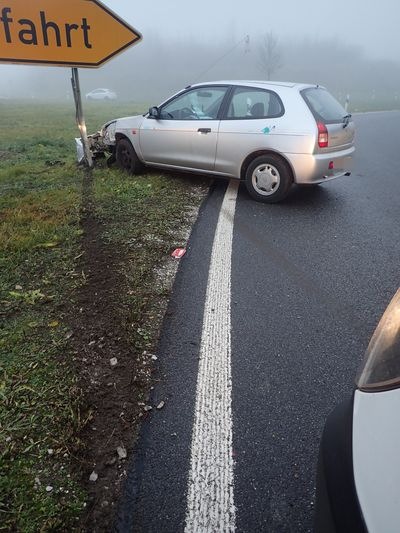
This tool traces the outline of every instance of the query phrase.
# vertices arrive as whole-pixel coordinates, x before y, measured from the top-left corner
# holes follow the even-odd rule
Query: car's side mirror
[[[149,109],[149,118],[158,119],[160,115],[160,111],[159,111],[158,107],[154,106]]]

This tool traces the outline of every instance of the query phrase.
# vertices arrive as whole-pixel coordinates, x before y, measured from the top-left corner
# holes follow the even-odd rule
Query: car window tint
[[[252,119],[274,117],[281,116],[283,113],[283,107],[279,98],[276,94],[270,91],[260,89],[241,87],[234,88],[234,90],[227,114],[227,118],[234,119]]]
[[[163,106],[160,110],[160,118],[172,120],[208,120],[217,119],[218,113],[227,89],[226,87],[203,87],[190,90],[178,96]]]
[[[346,115],[346,111],[338,101],[326,90],[319,87],[305,89],[301,93],[303,97],[310,109],[316,119],[322,121],[327,124],[332,123],[338,123],[343,121],[343,117]]]

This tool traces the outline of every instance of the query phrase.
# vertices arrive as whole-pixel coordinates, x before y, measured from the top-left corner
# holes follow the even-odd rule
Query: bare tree
[[[260,47],[259,48],[259,54],[261,66],[263,71],[267,76],[267,80],[270,80],[273,74],[282,67],[282,55],[278,39],[271,30],[263,35]]]

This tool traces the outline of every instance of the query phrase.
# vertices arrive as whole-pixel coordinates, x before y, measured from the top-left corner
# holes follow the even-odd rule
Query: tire
[[[256,158],[251,162],[246,171],[245,180],[246,187],[250,196],[257,201],[265,203],[275,203],[281,201],[286,197],[293,182],[293,178],[290,170],[286,162],[276,155],[272,154],[268,155],[263,155]]]
[[[131,174],[135,174],[139,173],[142,168],[142,164],[138,158],[132,145],[128,139],[124,138],[118,140],[116,147],[116,161],[119,168]]]

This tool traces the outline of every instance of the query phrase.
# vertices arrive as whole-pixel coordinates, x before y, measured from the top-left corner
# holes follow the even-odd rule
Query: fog
[[[198,81],[230,79],[266,79],[268,75],[265,61],[266,35],[273,44],[276,56],[270,77],[277,80],[312,82],[325,85],[343,101],[346,94],[361,95],[363,99],[384,99],[395,104],[400,97],[400,60],[398,56],[400,36],[397,27],[399,4],[394,0],[366,1],[349,5],[345,0],[338,0],[330,5],[314,0],[304,0],[301,4],[294,0],[283,0],[279,3],[269,3],[264,0],[249,0],[241,5],[225,0],[214,1],[204,0],[189,6],[186,0],[140,4],[121,0],[106,0],[107,5],[143,34],[143,41],[98,69],[80,69],[82,89],[84,93],[97,87],[107,87],[116,91],[120,99],[136,102],[157,103],[182,87]],[[70,69],[57,67],[37,67],[0,65],[0,97],[71,99]]]

